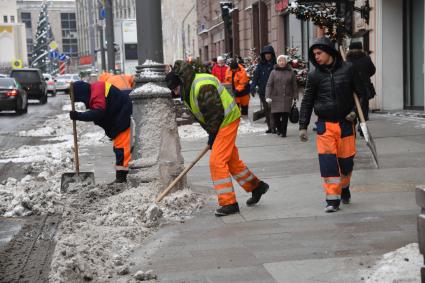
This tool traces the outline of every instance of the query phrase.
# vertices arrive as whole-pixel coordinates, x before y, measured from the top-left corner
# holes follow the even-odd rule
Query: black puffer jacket
[[[269,76],[277,62],[275,53],[274,48],[270,45],[263,47],[260,54],[261,59],[256,68],[253,75],[251,87],[251,93],[254,93],[257,85],[258,87],[258,91],[260,96],[265,96],[267,83]],[[266,53],[272,54],[272,58],[269,62],[265,58]]]
[[[328,38],[323,37],[318,39],[310,48],[309,53],[309,59],[316,68],[309,72],[305,89],[305,93],[301,105],[299,125],[300,129],[307,129],[310,121],[313,108],[316,115],[321,119],[328,121],[339,121],[344,119],[354,108],[353,92],[357,93],[361,101],[366,94],[366,89],[361,81],[357,72],[354,68],[351,63],[343,62],[341,55],[334,47],[332,43]],[[321,66],[316,61],[313,52],[314,48],[320,48],[330,54],[334,59],[332,66]]]
[[[375,74],[376,70],[375,66],[372,61],[370,57],[367,53],[360,49],[350,50],[347,54],[347,61],[352,63],[358,72],[362,81],[364,82],[365,86],[368,91],[368,98],[370,99],[374,97],[376,93],[373,85],[370,78]]]

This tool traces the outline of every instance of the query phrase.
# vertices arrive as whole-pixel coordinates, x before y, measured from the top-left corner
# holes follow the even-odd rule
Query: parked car
[[[29,99],[38,99],[41,105],[47,103],[47,96],[48,98],[47,90],[47,86],[46,82],[43,77],[41,72],[39,69],[29,68],[24,68],[20,69],[13,69],[9,75],[14,78],[23,88],[27,93]]]
[[[10,110],[14,110],[18,114],[27,113],[28,105],[28,98],[27,93],[21,86],[14,78],[0,78],[0,111]]]
[[[56,96],[57,91],[56,90],[56,80],[52,75],[44,73],[43,76],[47,84],[47,90],[51,95],[52,96]]]
[[[80,80],[80,78],[78,74],[64,74],[66,75],[61,75],[56,78],[56,90],[59,91],[63,91],[67,94],[69,93],[70,87],[70,83],[73,82]]]
[[[5,78],[10,77],[8,75],[4,74],[0,74],[0,78]]]

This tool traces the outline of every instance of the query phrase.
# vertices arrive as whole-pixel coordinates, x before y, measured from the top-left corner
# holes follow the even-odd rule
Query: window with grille
[[[77,36],[76,21],[76,17],[75,13],[61,13],[62,40],[62,45],[63,53],[66,54],[71,57],[77,57],[78,55],[78,43]]]

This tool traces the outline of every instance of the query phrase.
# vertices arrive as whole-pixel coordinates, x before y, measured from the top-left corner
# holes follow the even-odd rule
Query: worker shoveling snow
[[[146,237],[156,231],[162,223],[179,221],[188,217],[206,202],[207,196],[184,189],[169,195],[159,204],[154,204],[155,198],[163,187],[154,177],[151,181],[142,183],[137,174],[131,176],[129,184],[97,185],[75,184],[69,188],[66,194],[60,194],[60,174],[73,169],[72,134],[71,121],[66,113],[47,120],[42,128],[21,132],[20,136],[30,136],[39,137],[42,144],[31,146],[26,145],[16,149],[1,152],[0,163],[23,164],[27,175],[20,180],[9,178],[0,184],[0,215],[8,217],[47,214],[62,214],[62,220],[56,236],[57,242],[51,265],[50,282],[78,282],[89,280],[96,282],[126,282],[143,278],[155,278],[152,272],[128,274],[129,267],[132,263],[126,259],[135,247],[141,245]],[[81,147],[107,142],[102,131],[86,123],[79,123],[78,128]]]

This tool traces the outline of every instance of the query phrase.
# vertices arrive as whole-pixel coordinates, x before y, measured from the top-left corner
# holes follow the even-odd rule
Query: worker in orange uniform
[[[234,58],[229,65],[230,68],[227,70],[226,75],[225,82],[231,84],[233,93],[235,100],[241,111],[241,115],[248,115],[248,111],[250,96],[249,78],[243,66],[237,63],[237,62]]]
[[[326,195],[326,203],[325,212],[329,213],[339,211],[341,199],[344,204],[350,204],[351,196],[349,187],[354,163],[354,157],[356,152],[355,139],[355,122],[356,116],[353,92],[358,94],[361,101],[367,97],[366,89],[358,73],[352,64],[344,62],[339,52],[335,49],[334,45],[329,38],[321,37],[316,40],[309,50],[309,60],[316,67],[309,72],[306,84],[305,91],[301,105],[299,124],[299,134],[301,141],[307,141],[307,130],[313,109],[318,118],[316,123],[317,133],[317,147],[321,174]]]
[[[134,81],[133,76],[124,74],[117,74],[113,75],[111,74],[107,79],[106,81],[119,89],[123,92],[129,94],[132,90],[134,86]]]
[[[99,75],[98,80],[98,81],[102,82],[106,82],[109,77],[111,74],[111,73],[104,71]]]
[[[193,66],[182,61],[177,61],[174,66],[173,71],[167,74],[166,78],[167,86],[172,90],[177,93],[179,92],[183,101],[190,110],[196,119],[209,134],[208,143],[211,149],[210,160],[210,171],[214,187],[218,196],[218,202],[221,207],[216,210],[215,216],[225,216],[239,212],[239,206],[237,202],[232,181],[232,176],[246,192],[252,192],[252,196],[247,201],[248,206],[258,203],[262,195],[266,193],[269,187],[266,183],[258,179],[239,158],[238,150],[235,144],[240,120],[240,111],[234,99],[220,83],[216,77],[210,74],[196,73]]]
[[[91,121],[104,129],[105,133],[113,142],[113,150],[115,154],[116,160],[115,164],[116,176],[114,183],[123,183],[127,182],[128,166],[131,156],[131,132],[130,128],[132,111],[132,103],[128,94],[122,92],[117,88],[107,82],[97,82],[89,84],[83,81],[78,81],[73,84],[73,90],[75,102],[83,102],[88,110],[84,112],[72,111],[69,113],[72,120],[87,121]]]

